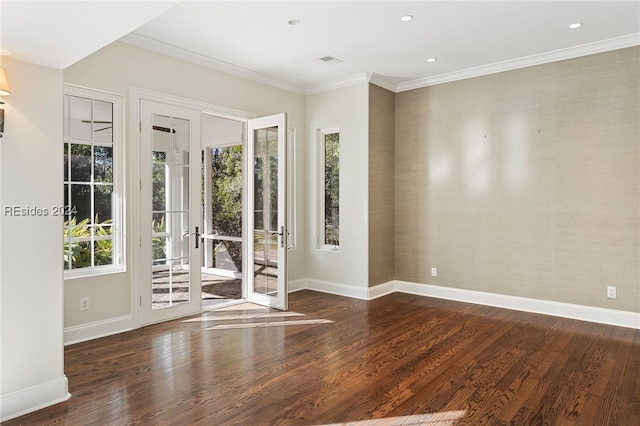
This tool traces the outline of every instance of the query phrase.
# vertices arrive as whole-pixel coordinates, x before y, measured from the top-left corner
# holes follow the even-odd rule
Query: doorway
[[[202,114],[202,198],[203,226],[202,273],[201,277],[202,291],[202,310],[211,310],[242,300],[246,297],[243,275],[243,258],[244,246],[243,242],[244,168],[243,142],[245,122],[208,114]]]
[[[235,118],[203,112],[202,104],[191,105],[185,100],[169,104],[139,97],[140,134],[139,174],[140,178],[140,251],[137,264],[138,272],[138,324],[144,325],[192,314],[244,300],[283,310],[287,309],[287,221],[286,114],[253,119]]]
[[[231,119],[204,114],[202,132],[202,187],[203,215],[202,306],[203,310],[213,309],[244,299],[263,305],[287,310],[287,252],[288,248],[287,213],[287,187],[286,114],[281,114],[248,120],[246,136],[244,123]],[[246,170],[246,181],[242,176]]]

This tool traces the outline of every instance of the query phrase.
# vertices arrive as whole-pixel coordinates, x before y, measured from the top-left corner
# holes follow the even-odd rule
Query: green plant
[[[77,218],[73,217],[68,221],[64,221],[63,239],[63,257],[65,269],[77,269],[95,266],[112,264],[113,260],[113,239],[94,239],[94,258],[92,266],[91,246],[92,228],[88,217],[77,223]],[[112,235],[112,220],[107,220],[100,223],[97,215],[93,226],[95,233],[94,237],[106,237]]]
[[[166,259],[166,251],[165,253],[166,242],[164,238],[155,236],[156,237],[152,237],[152,242],[153,260],[155,261],[159,259]],[[160,220],[152,219],[152,233],[161,233],[166,231],[165,219],[163,215]]]

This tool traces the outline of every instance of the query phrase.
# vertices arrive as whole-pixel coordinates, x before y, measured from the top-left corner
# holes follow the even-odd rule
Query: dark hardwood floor
[[[65,371],[72,396],[68,401],[4,423],[8,425],[235,425],[318,425],[351,422],[355,425],[640,425],[640,330],[636,330],[396,293],[369,302],[307,291],[290,294],[290,312],[285,314],[247,307],[209,312],[204,315],[145,327],[137,330],[70,346],[65,349]]]

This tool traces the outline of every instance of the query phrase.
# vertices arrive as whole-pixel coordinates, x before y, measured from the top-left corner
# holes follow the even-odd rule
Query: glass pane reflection
[[[278,127],[255,129],[254,134],[254,208],[254,292],[277,297],[278,255],[278,248],[279,240],[277,219],[278,215],[278,183],[277,179],[278,173]]]
[[[191,295],[189,272],[190,245],[189,202],[190,192],[189,181],[190,177],[189,158],[190,124],[188,120],[154,114],[153,119],[151,168],[152,178],[152,217],[150,222],[152,229],[152,309],[161,309],[190,301]]]

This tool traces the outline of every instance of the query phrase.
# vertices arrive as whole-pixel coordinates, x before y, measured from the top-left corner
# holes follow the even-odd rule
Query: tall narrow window
[[[320,177],[319,181],[320,185],[319,198],[318,202],[319,206],[319,222],[320,226],[319,233],[319,247],[323,247],[336,249],[339,245],[339,174],[339,143],[340,137],[338,128],[328,128],[319,130],[319,153],[320,163],[319,165]]]
[[[97,91],[70,87],[65,87],[64,104],[64,208],[59,212],[64,224],[63,261],[66,276],[93,274],[122,270],[121,212],[119,199],[121,195],[119,173],[120,167],[118,158],[121,142],[120,125],[121,97]]]

